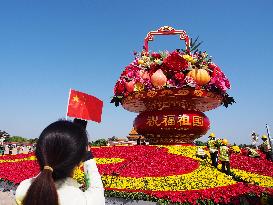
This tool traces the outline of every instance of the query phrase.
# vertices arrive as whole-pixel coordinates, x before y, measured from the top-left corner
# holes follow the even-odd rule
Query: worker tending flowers
[[[223,141],[222,139],[222,146],[221,144],[220,149],[219,160],[221,161],[222,165],[222,171],[228,175],[230,175],[230,163],[229,148],[227,147],[228,143],[228,140],[224,139]]]

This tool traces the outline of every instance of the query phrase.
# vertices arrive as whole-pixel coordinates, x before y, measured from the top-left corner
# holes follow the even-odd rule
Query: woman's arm
[[[87,189],[84,193],[88,203],[90,200],[90,204],[103,205],[105,204],[104,190],[100,174],[99,175],[98,169],[96,165],[96,163],[94,159],[90,159],[84,162],[84,170],[86,178]]]

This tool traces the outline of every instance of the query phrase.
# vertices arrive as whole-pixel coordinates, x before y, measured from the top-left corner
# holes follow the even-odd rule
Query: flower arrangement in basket
[[[180,88],[189,87],[197,89],[202,89],[220,94],[223,96],[222,104],[226,107],[235,102],[233,98],[229,96],[226,92],[231,86],[229,80],[221,70],[212,60],[211,56],[206,52],[199,51],[198,48],[202,42],[198,42],[198,38],[193,41],[187,35],[185,31],[181,30],[176,30],[169,26],[165,26],[156,31],[149,32],[145,39],[145,43],[143,51],[139,53],[134,53],[135,57],[133,61],[127,66],[125,68],[117,82],[114,88],[114,95],[111,102],[117,106],[122,103],[122,99],[135,92],[164,89]],[[148,41],[153,41],[153,35],[172,35],[176,34],[180,34],[180,38],[186,41],[186,49],[178,49],[171,52],[167,51],[159,52],[149,52],[148,47]]]

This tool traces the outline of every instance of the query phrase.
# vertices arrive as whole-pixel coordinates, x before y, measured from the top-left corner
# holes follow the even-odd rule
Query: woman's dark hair
[[[40,168],[40,173],[33,181],[23,201],[23,205],[58,205],[58,199],[57,190],[55,186],[54,181],[66,178],[71,176],[74,168],[84,159],[86,152],[86,148],[88,144],[88,140],[86,131],[80,126],[72,122],[61,120],[63,121],[58,121],[51,124],[43,130],[38,140],[35,154],[37,158]],[[50,166],[53,170],[44,169],[44,166]]]

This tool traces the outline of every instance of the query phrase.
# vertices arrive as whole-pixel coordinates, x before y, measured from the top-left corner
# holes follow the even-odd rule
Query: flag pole
[[[69,102],[71,93],[71,89],[70,87],[69,94],[67,102],[67,105],[66,118],[67,121],[68,117],[67,115],[68,113]]]
[[[272,149],[272,138],[271,140],[270,132],[268,124],[266,124],[266,127],[268,139],[271,147]]]

